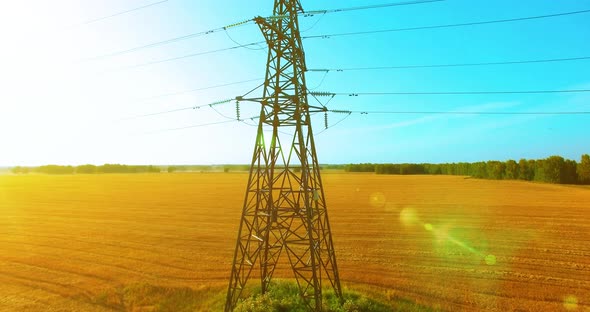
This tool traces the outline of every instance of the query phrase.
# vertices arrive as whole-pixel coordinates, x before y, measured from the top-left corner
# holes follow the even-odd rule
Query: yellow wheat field
[[[372,292],[392,301],[402,298],[436,310],[455,311],[590,311],[590,188],[509,181],[490,181],[451,176],[386,176],[367,174],[325,173],[323,176],[341,280],[349,287]],[[121,310],[150,311],[158,308],[137,297],[132,305],[124,304],[125,287],[131,285],[139,289],[135,295],[154,296],[145,285],[205,292],[196,310],[212,310],[209,301],[222,300],[230,268],[247,177],[246,173],[178,173],[168,174],[46,176],[42,175],[0,176],[0,311],[100,311]],[[290,277],[289,270],[277,270],[276,277]]]

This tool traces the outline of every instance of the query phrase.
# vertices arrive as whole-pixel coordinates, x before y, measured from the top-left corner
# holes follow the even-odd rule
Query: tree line
[[[218,172],[249,171],[250,165],[171,165],[165,166],[143,165],[106,164],[97,166],[95,165],[87,164],[78,166],[47,165],[36,167],[17,166],[10,169],[11,172],[15,174],[40,173],[45,174],[91,174],[114,173],[155,173],[166,172],[170,173],[177,172]]]
[[[12,173],[19,174],[33,173],[52,174],[90,174],[113,173],[157,173],[161,172],[161,167],[150,165],[133,165],[111,164],[107,164],[96,166],[97,165],[86,164],[88,165],[73,166],[51,165],[47,165],[36,167],[26,167],[16,166],[11,169]]]
[[[423,163],[383,164],[366,163],[342,165],[323,165],[322,169],[343,169],[348,172],[373,172],[377,174],[389,174],[412,175],[420,174],[443,175],[456,175],[471,176],[477,178],[503,180],[521,180],[565,184],[590,184],[590,155],[583,154],[579,163],[573,160],[565,159],[560,156],[553,156],[543,159],[534,160],[520,159],[517,163],[515,160],[478,162],[470,163],[465,162],[436,164]],[[15,174],[37,173],[50,174],[90,174],[113,173],[158,173],[164,170],[168,172],[187,171],[213,172],[218,171],[247,171],[250,167],[246,165],[195,165],[165,166],[106,164],[97,166],[88,164],[77,166],[47,165],[36,167],[27,167],[17,166],[12,168],[11,172]]]
[[[420,174],[443,175],[462,175],[485,179],[508,180],[520,180],[564,184],[590,184],[590,155],[583,154],[579,163],[573,160],[565,159],[560,156],[551,156],[547,158],[534,160],[527,159],[500,161],[492,161],[469,163],[465,162],[455,163],[431,164],[427,163],[417,164],[410,163],[396,164],[377,164],[367,163],[346,165],[344,169],[348,172],[374,172],[378,174],[388,174],[411,175]]]

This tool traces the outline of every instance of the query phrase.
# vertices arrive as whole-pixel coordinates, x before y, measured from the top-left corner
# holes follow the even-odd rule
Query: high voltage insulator
[[[271,21],[276,20],[284,19],[288,19],[290,17],[287,15],[274,15],[272,16],[266,17],[266,19]]]
[[[309,310],[322,311],[322,286],[331,288],[335,296],[342,302],[342,293],[324,194],[311,123],[310,108],[305,80],[305,60],[298,23],[298,15],[303,13],[299,0],[274,0],[273,16],[269,18],[258,17],[254,19],[262,31],[268,45],[268,59],[263,94],[261,98],[247,100],[261,103],[261,110],[247,187],[232,266],[225,308],[226,312],[234,310],[251,276],[261,283],[262,294],[268,293],[275,268],[281,264],[288,262],[297,281],[299,293]],[[309,94],[320,96],[335,96],[326,92],[314,92]],[[281,255],[287,253],[285,261],[280,261]],[[326,109],[318,108],[326,113]]]
[[[327,10],[316,10],[312,11],[306,11],[303,16],[305,17],[309,17],[313,16],[317,14],[326,14],[327,12]]]
[[[324,111],[324,121],[325,129],[328,129],[328,115],[327,111]]]
[[[223,104],[229,103],[234,100],[232,99],[226,99],[228,100],[224,100],[215,102],[208,104],[208,106],[213,106]]]
[[[240,118],[240,108],[239,103],[241,102],[237,101],[235,102],[236,104],[236,116],[238,121],[242,120]]]
[[[308,72],[323,72],[327,73],[333,71],[339,72],[343,72],[345,70],[343,69],[307,69]]]
[[[230,28],[235,27],[246,24],[253,21],[254,20],[250,19],[248,20],[247,20],[240,22],[228,25],[222,28],[224,29],[225,30],[226,30]]]
[[[332,97],[336,95],[335,93],[320,91],[313,91],[308,93],[313,96],[317,96],[322,97],[320,96]]]
[[[333,113],[346,114],[352,114],[352,111],[346,110],[331,110],[329,111]]]

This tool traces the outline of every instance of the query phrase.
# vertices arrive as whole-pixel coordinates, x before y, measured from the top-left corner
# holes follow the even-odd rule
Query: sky
[[[271,14],[274,1],[112,0],[2,1],[0,9],[0,166],[56,164],[209,164],[250,163],[258,121],[235,122],[235,104],[219,105],[217,111],[207,107],[141,117],[154,113],[212,103],[241,96],[260,84],[266,70],[266,46],[254,45],[208,54],[181,57],[265,40],[254,23],[222,31],[124,53],[118,52]],[[547,115],[357,114],[346,115],[330,113],[326,130],[322,113],[313,117],[319,163],[400,162],[430,163],[537,158],[559,155],[578,160],[581,154],[590,152],[590,115]],[[590,53],[590,12],[549,18],[491,24],[303,39],[307,69],[324,69],[517,61],[589,57]],[[590,89],[590,59],[571,61],[485,66],[306,72],[308,89],[336,93],[567,90]],[[508,1],[445,0],[436,2],[299,17],[302,36],[306,36],[475,22],[590,10],[590,0],[538,0]],[[590,92],[517,94],[335,96],[327,105],[331,109],[374,112],[579,112],[590,111]],[[397,2],[374,0],[300,1],[305,10],[333,9]],[[255,117],[260,108],[254,103],[241,103],[241,117]],[[260,88],[251,95],[262,95]]]

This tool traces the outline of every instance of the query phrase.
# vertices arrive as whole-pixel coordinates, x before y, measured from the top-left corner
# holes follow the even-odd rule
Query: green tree
[[[471,169],[471,175],[476,178],[481,178],[485,179],[488,178],[487,169],[487,164],[484,162],[477,162],[472,164]]]
[[[519,165],[513,160],[507,160],[505,164],[505,172],[504,179],[510,179],[508,180],[518,179],[519,175]]]
[[[564,177],[565,161],[563,157],[559,156],[551,156],[544,160],[543,165],[544,178],[544,182],[555,183],[563,183]]]
[[[562,176],[561,183],[570,184],[574,184],[578,183],[577,167],[577,163],[575,161],[571,160],[565,160],[563,172],[562,170]]]
[[[503,178],[505,174],[506,166],[503,162],[497,161],[488,161],[487,164],[487,177],[490,179],[495,179],[499,180]]]
[[[581,156],[581,160],[577,167],[577,172],[579,183],[584,184],[590,184],[590,155],[586,154],[585,154]]]
[[[148,166],[141,166],[145,171],[142,172],[156,173],[160,173],[161,172],[161,168],[157,166],[150,165]]]
[[[375,165],[373,164],[367,163],[363,163],[361,164],[350,164],[345,167],[345,171],[348,172],[375,172]]]
[[[456,165],[456,169],[455,174],[460,175],[468,175],[470,174],[470,170],[471,164],[462,162],[457,164]]]
[[[544,168],[544,164],[545,160],[541,159],[539,160],[535,160],[534,163],[534,173],[533,177],[534,176],[533,180],[535,181],[544,182],[546,181],[545,177]]]
[[[77,174],[93,174],[97,173],[97,168],[95,165],[87,164],[88,165],[83,165],[77,166],[75,170]]]
[[[532,162],[525,160],[527,159],[520,159],[518,164],[519,166],[519,172],[518,179],[523,180],[529,181],[533,180],[534,176],[534,160],[532,164],[530,163]]]
[[[52,165],[46,165],[35,168],[35,171],[39,173],[50,174],[73,174],[74,172],[74,167],[70,166]]]

